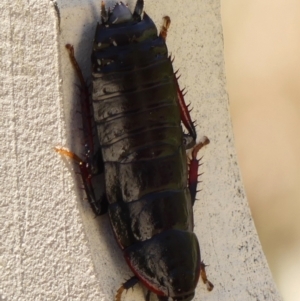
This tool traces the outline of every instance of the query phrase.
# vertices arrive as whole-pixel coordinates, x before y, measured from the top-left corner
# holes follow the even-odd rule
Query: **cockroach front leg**
[[[81,159],[78,155],[64,148],[56,148],[55,150],[61,154],[74,160],[78,164],[86,193],[89,202],[93,211],[96,215],[101,215],[107,211],[108,203],[105,194],[98,198],[92,181],[104,172],[104,165],[100,148],[95,152],[95,145],[99,145],[96,135],[94,135],[95,128],[92,105],[90,98],[89,89],[85,81],[82,73],[74,54],[74,49],[72,45],[68,44],[66,46],[68,51],[70,60],[77,76],[80,82],[79,89],[82,122],[82,126],[84,135],[85,159]]]

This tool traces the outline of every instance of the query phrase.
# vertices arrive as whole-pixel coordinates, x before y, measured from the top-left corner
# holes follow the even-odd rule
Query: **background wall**
[[[300,2],[295,0],[228,0],[221,1],[225,48],[225,61],[231,113],[239,162],[245,187],[255,222],[261,241],[275,280],[285,301],[299,301],[300,291],[299,281],[300,277],[300,180],[300,56]]]

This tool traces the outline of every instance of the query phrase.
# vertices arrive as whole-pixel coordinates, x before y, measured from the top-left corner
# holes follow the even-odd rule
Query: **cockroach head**
[[[116,3],[112,10],[108,17],[108,23],[111,24],[115,24],[126,23],[132,20],[132,14],[129,8],[122,2]]]
[[[141,15],[143,10],[144,2],[143,0],[137,0],[137,2],[133,14],[130,10],[127,5],[126,6],[123,2],[119,2],[115,4],[115,6],[107,11],[105,7],[104,1],[102,1],[101,8],[101,13],[102,23],[106,25],[113,25],[125,23],[135,22],[139,22],[141,19]]]

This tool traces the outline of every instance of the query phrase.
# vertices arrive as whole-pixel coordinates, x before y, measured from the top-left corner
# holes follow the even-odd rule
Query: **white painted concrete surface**
[[[1,146],[0,177],[1,181],[0,214],[1,229],[0,278],[0,300],[112,300],[118,287],[131,275],[112,236],[107,217],[94,218],[82,192],[78,188],[80,180],[74,173],[71,163],[57,155],[52,148],[61,144],[79,153],[80,145],[79,119],[75,112],[77,108],[75,78],[64,48],[65,43],[74,44],[80,64],[86,66],[85,71],[88,77],[89,60],[94,27],[99,15],[100,1],[75,0],[62,0],[58,2],[60,13],[60,32],[58,28],[58,20],[52,3],[45,0],[35,1],[31,0],[9,1],[5,0],[0,3],[1,23],[1,126],[0,130]],[[236,160],[228,108],[223,66],[223,46],[220,16],[220,5],[218,0],[197,1],[153,1],[147,0],[144,8],[157,24],[161,24],[161,17],[167,14],[173,19],[167,42],[169,50],[175,57],[175,69],[180,68],[181,77],[180,84],[188,89],[187,102],[192,102],[194,109],[192,113],[197,122],[199,138],[206,134],[212,143],[200,152],[204,156],[202,169],[201,188],[195,208],[195,231],[200,241],[202,256],[208,267],[208,276],[216,287],[211,293],[207,292],[204,285],[199,281],[195,300],[231,300],[280,300],[275,288],[255,231],[245,196]],[[127,300],[141,300],[141,289],[137,288],[123,296]],[[128,4],[134,7],[134,0]]]

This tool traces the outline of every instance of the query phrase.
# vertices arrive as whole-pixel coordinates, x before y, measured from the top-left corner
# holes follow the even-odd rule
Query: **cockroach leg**
[[[117,291],[117,293],[115,297],[115,301],[121,301],[121,297],[124,290],[126,291],[136,285],[139,281],[139,279],[135,276],[133,276],[124,283],[121,286]]]
[[[196,136],[197,138],[196,132],[195,125],[191,118],[190,114],[189,105],[186,105],[184,98],[187,92],[184,93],[184,89],[181,90],[179,86],[178,80],[180,76],[177,76],[177,72],[174,73],[174,74],[177,90],[177,99],[179,106],[180,110],[181,120],[188,131],[190,136],[196,141]]]
[[[101,19],[102,23],[105,23],[108,19],[108,13],[105,7],[105,3],[103,0],[101,3]]]
[[[186,105],[184,98],[187,92],[184,92],[185,89],[180,89],[178,81],[179,77],[181,76],[177,76],[178,69],[174,74],[175,82],[177,90],[177,99],[179,106],[180,109],[181,119],[184,125],[188,131],[190,136],[196,141],[196,132],[195,125],[191,118],[190,114],[191,108],[189,111],[189,105]],[[160,35],[164,40],[166,40],[168,28],[170,27],[171,21],[169,16],[165,16],[163,19],[163,24],[161,28]],[[190,145],[188,148],[192,147],[194,145]],[[173,58],[172,60],[170,56],[170,59],[173,63]]]
[[[200,266],[200,276],[202,280],[206,286],[208,291],[212,291],[214,287],[214,286],[207,278],[206,272],[205,268],[206,266],[203,261],[202,263],[201,261]]]
[[[70,158],[77,163],[80,169],[80,172],[89,203],[92,209],[96,216],[101,215],[107,212],[108,206],[108,204],[105,193],[101,195],[103,196],[97,198],[92,183],[92,179],[102,173],[96,172],[98,173],[94,174],[90,167],[90,164],[87,163],[74,153],[64,148],[55,147],[55,151],[61,154],[62,155]]]
[[[70,60],[77,76],[80,82],[79,91],[81,110],[83,134],[84,138],[85,154],[85,160],[82,159],[74,153],[64,148],[55,148],[55,150],[61,154],[70,158],[78,164],[86,193],[89,202],[93,211],[97,216],[107,212],[108,204],[105,194],[101,194],[97,191],[95,191],[93,183],[97,178],[103,174],[104,170],[104,165],[101,150],[98,146],[97,152],[94,147],[99,145],[99,142],[94,134],[95,128],[92,105],[88,86],[85,81],[83,74],[75,57],[73,45],[67,44],[66,47],[68,51]]]
[[[166,40],[168,28],[170,27],[171,21],[170,17],[168,16],[164,16],[163,19],[163,24],[161,28],[159,36],[163,38],[165,40]]]
[[[95,153],[94,149],[98,142],[94,141],[95,137],[94,133],[95,131],[95,125],[91,99],[88,85],[87,85],[80,67],[75,57],[74,52],[74,47],[68,43],[65,48],[68,50],[69,56],[71,63],[80,82],[79,89],[80,102],[81,110],[80,110],[82,118],[82,126],[84,134],[84,144],[86,149],[85,154],[89,162],[89,157],[92,157]]]
[[[189,176],[188,183],[192,201],[192,204],[194,204],[196,197],[198,180],[198,176],[202,174],[198,174],[198,169],[200,165],[199,163],[201,159],[197,159],[197,155],[199,151],[202,147],[206,145],[210,142],[208,138],[207,137],[203,137],[202,141],[196,144],[192,151],[192,157],[189,163]]]

